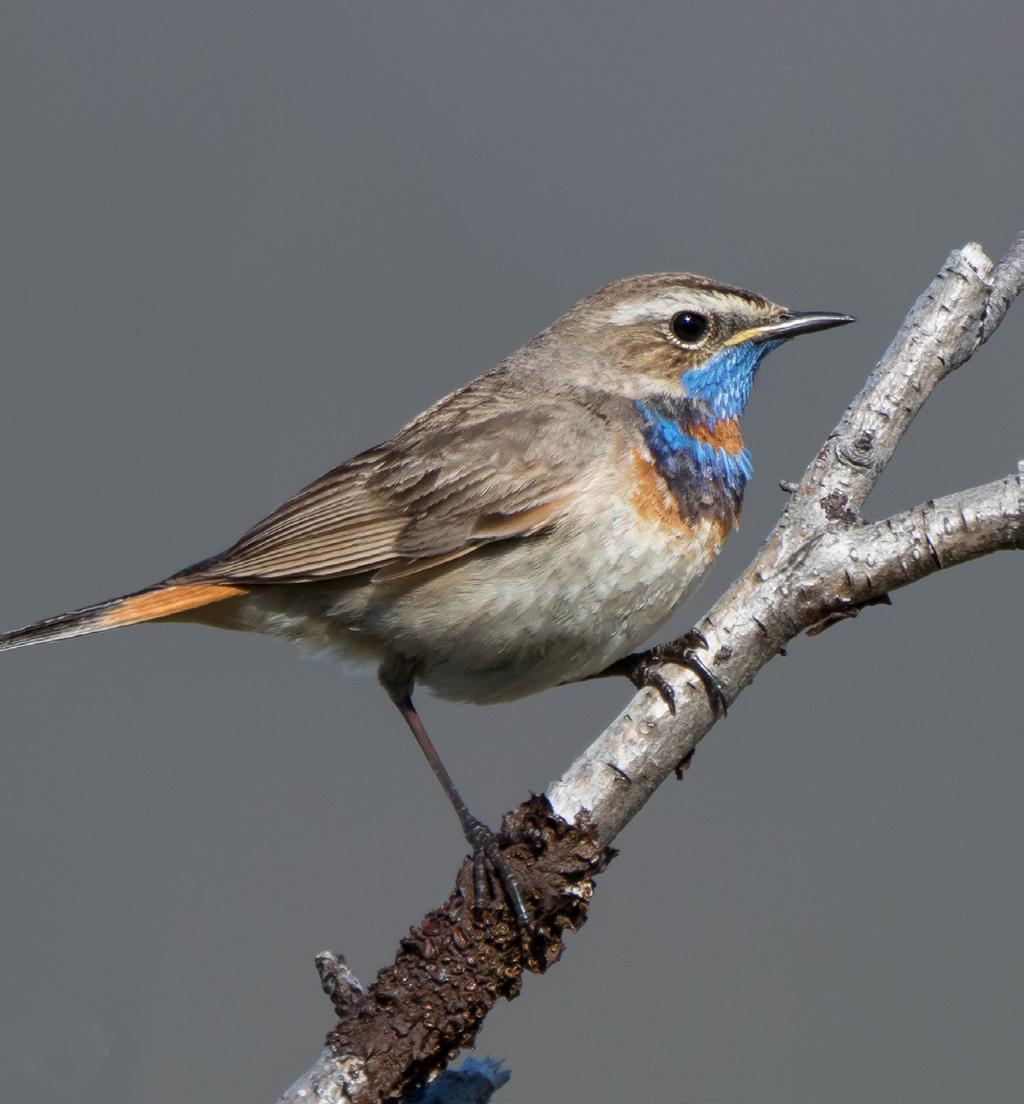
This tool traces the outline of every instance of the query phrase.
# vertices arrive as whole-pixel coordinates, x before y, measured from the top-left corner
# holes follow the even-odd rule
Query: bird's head
[[[750,292],[685,272],[635,276],[612,283],[580,302],[549,331],[597,354],[595,366],[605,385],[639,399],[661,396],[690,397],[705,407],[711,420],[737,418],[745,406],[760,362],[767,353],[789,338],[855,321],[850,316],[834,313],[793,311]]]

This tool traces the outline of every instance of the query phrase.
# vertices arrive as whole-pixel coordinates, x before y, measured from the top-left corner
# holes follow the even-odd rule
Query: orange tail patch
[[[157,589],[124,599],[107,613],[103,615],[97,627],[104,629],[125,626],[178,614],[248,593],[247,588],[226,584],[186,583]]]

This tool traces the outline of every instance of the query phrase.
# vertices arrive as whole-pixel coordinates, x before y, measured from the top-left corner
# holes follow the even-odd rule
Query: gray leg
[[[501,853],[498,836],[471,814],[456,788],[425,728],[412,700],[413,677],[408,668],[383,665],[378,673],[380,681],[410,729],[458,816],[465,838],[472,850],[474,861],[474,892],[478,908],[486,898],[485,860],[490,863],[500,881],[520,927],[528,929],[529,921],[519,888]]]

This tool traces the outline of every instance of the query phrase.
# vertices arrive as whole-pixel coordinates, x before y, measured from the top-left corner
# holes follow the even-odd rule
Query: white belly
[[[398,651],[419,659],[418,680],[443,697],[480,703],[508,700],[598,672],[638,646],[660,627],[703,576],[721,543],[711,532],[685,536],[647,522],[638,528],[634,512],[617,509],[558,535],[502,546],[471,556],[400,594],[389,595],[369,617],[378,619]]]

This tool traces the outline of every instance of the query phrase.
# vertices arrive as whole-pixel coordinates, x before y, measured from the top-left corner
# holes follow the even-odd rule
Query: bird
[[[474,858],[474,892],[481,898],[487,865],[496,873],[519,924],[529,923],[521,893],[501,854],[499,837],[470,813],[442,762],[412,700],[416,684],[445,699],[484,704],[512,700],[558,685],[617,674],[656,688],[675,706],[660,667],[668,661],[686,664],[699,674],[717,711],[728,703],[722,686],[700,655],[707,642],[694,630],[679,645],[636,652],[698,585],[736,525],[752,466],[739,426],[763,358],[785,340],[855,321],[849,314],[788,309],[761,296],[690,272],[629,276],[598,289],[491,370],[439,400],[387,440],[348,459],[296,493],[226,549],[141,590],[0,634],[0,652],[146,622],[185,622],[283,637],[355,667],[376,667],[380,684],[403,716],[454,808]]]

